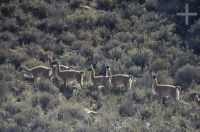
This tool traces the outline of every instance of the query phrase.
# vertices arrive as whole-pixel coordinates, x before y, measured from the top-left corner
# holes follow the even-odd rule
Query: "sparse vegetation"
[[[77,131],[83,132],[98,131],[118,131],[122,132],[143,131],[186,131],[191,132],[200,130],[200,112],[197,105],[189,92],[193,91],[200,95],[200,17],[190,17],[189,26],[184,26],[184,17],[177,17],[175,13],[184,11],[185,2],[189,2],[189,7],[191,11],[200,14],[200,2],[196,0],[183,1],[179,0],[91,0],[61,0],[57,1],[49,0],[26,0],[22,1],[10,0],[1,0],[0,5],[0,97],[0,131],[4,132],[9,131],[49,131],[47,132],[62,131],[72,132]],[[65,87],[62,82],[55,78],[49,79],[41,77],[36,81],[27,76],[21,71],[23,66],[30,67],[44,66],[50,68],[48,61],[48,55],[52,55],[53,59],[59,59],[59,63],[73,67],[74,71],[84,71],[85,75],[83,79],[83,88],[80,88],[77,83],[71,82]],[[112,66],[112,74],[125,74],[133,76],[132,93],[120,90],[108,90],[96,89],[90,85],[88,66],[93,65],[97,76],[102,75],[106,75],[106,65]],[[179,85],[183,88],[180,93],[180,102],[176,102],[176,109],[172,105],[170,99],[165,99],[164,105],[152,94],[152,87],[151,72],[159,72],[158,83],[165,84]],[[86,113],[85,108],[97,112],[96,114]],[[196,103],[200,96],[196,96]]]

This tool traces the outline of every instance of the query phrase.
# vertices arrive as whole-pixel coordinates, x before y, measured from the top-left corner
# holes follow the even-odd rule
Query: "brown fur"
[[[56,72],[56,66],[54,65],[53,64],[52,58],[49,56],[48,58],[49,64],[52,69],[52,74],[50,75],[52,79],[53,76],[55,76]],[[59,65],[61,71],[62,70],[72,70],[73,68],[74,67],[70,67],[63,65]]]
[[[50,79],[50,74],[51,68],[50,68],[43,66],[37,66],[30,69],[23,66],[21,66],[24,71],[28,74],[34,78],[42,77]]]
[[[84,73],[83,71],[69,70],[63,70],[63,72],[60,68],[60,66],[58,62],[54,62],[56,63],[56,75],[60,80],[61,78],[66,86],[67,82],[68,82],[76,80],[79,84],[81,87],[82,89],[83,87],[83,81]]]
[[[106,87],[108,83],[110,83],[111,82],[110,77],[102,76],[97,76],[96,77],[95,72],[93,67],[88,68],[88,71],[91,71],[91,84],[92,82],[93,86],[98,87],[98,86],[102,86]]]
[[[114,74],[113,76],[111,70],[109,66],[106,66],[106,76],[112,77],[111,78],[111,82],[112,84],[115,88],[119,85],[125,85],[123,86],[127,89],[131,89],[129,90],[132,91],[132,87],[133,77],[132,75],[120,74]]]
[[[152,86],[155,94],[156,94],[160,97],[167,97],[171,96],[175,101],[179,101],[179,96],[181,88],[180,86],[166,85],[162,84],[158,84],[157,80],[157,76],[156,74],[152,74],[153,80]]]

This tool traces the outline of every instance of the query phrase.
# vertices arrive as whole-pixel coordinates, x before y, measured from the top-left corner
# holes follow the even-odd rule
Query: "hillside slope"
[[[200,15],[200,2],[197,0],[130,0],[87,0],[33,0],[20,1],[12,0],[4,0],[0,2],[0,73],[0,131],[62,131],[71,132],[84,131],[88,132],[97,131],[119,131],[123,132],[142,131],[198,131],[200,128],[200,112],[191,95],[191,90],[200,94]],[[25,66],[30,68],[40,65],[49,66],[48,59],[48,55],[51,55],[61,63],[69,66],[73,66],[75,70],[82,70],[86,72],[83,90],[75,82],[67,86],[63,86],[63,82],[56,79],[53,82],[42,77],[40,81],[35,81],[25,78],[21,66]],[[113,73],[121,73],[133,75],[135,81],[133,85],[133,94],[122,89],[99,89],[95,88],[90,85],[90,75],[87,69],[92,63],[94,67],[97,75],[105,75],[105,66],[110,65]],[[173,105],[170,99],[166,99],[164,104],[153,95],[151,86],[152,82],[151,76],[151,72],[158,72],[158,82],[165,84],[180,85],[182,89],[180,97],[181,101]],[[188,26],[185,25],[183,17],[177,17],[175,13],[184,11],[185,5],[185,1],[189,3],[190,11],[199,13],[197,17],[190,17]],[[86,109],[92,110],[97,112],[97,114],[88,114]]]

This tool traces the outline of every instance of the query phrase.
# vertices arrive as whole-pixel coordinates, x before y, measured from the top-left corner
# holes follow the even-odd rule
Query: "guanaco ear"
[[[156,75],[157,77],[158,73],[156,72],[152,72],[152,75]]]
[[[51,60],[52,61],[53,60],[52,57],[53,59],[52,54],[50,54],[49,56],[48,54],[47,60]]]

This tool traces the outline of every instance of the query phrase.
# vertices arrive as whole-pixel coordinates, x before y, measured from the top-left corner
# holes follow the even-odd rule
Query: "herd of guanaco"
[[[64,65],[61,65],[58,61],[54,61],[53,62],[52,57],[48,56],[49,66],[51,67],[41,66],[37,66],[33,68],[30,69],[23,66],[22,67],[23,70],[30,76],[35,79],[39,77],[43,77],[52,80],[53,77],[57,77],[58,79],[63,81],[64,85],[68,85],[66,84],[73,81],[77,81],[81,88],[83,88],[83,79],[85,75],[85,72],[83,71],[74,70],[73,67],[69,67]],[[101,87],[107,88],[110,84],[115,88],[120,85],[122,85],[128,90],[132,93],[132,84],[134,80],[132,75],[122,74],[112,74],[110,66],[106,66],[106,75],[97,76],[93,67],[94,66],[90,66],[87,70],[91,73],[90,80],[90,81],[93,86],[94,87],[98,87],[103,86]],[[153,93],[162,98],[163,97],[170,97],[175,101],[179,101],[179,99],[181,88],[180,86],[167,85],[163,84],[158,84],[157,79],[158,74],[156,73],[152,73],[152,80],[153,78],[152,85]],[[199,107],[200,107],[200,99],[196,93],[194,96],[194,100]]]

